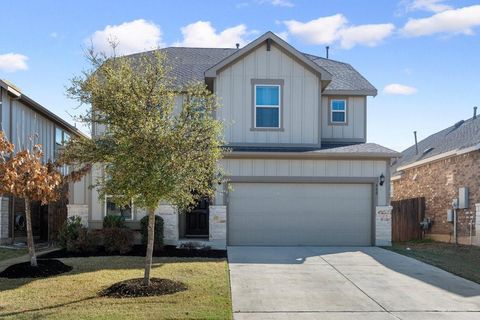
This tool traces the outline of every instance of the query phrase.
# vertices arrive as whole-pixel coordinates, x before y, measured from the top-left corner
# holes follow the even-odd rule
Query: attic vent
[[[460,126],[466,121],[462,120],[454,124],[453,128],[446,134],[448,134],[454,131],[460,127]]]
[[[424,155],[430,152],[435,148],[431,147],[426,149],[425,149],[422,154]]]
[[[456,129],[462,125],[462,124],[466,121],[462,120],[456,123],[455,124],[454,126],[455,128]]]

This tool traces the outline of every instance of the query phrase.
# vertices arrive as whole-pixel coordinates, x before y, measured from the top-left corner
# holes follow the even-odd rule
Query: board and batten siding
[[[333,125],[329,124],[330,114],[330,98],[337,98],[336,96],[322,96],[321,131],[322,140],[325,141],[347,141],[366,142],[366,97],[362,96],[338,97],[339,99],[347,99],[347,124],[343,125]]]
[[[271,50],[267,51],[266,45],[261,45],[250,53],[219,72],[215,80],[215,92],[219,98],[221,106],[217,112],[217,118],[224,121],[225,127],[225,139],[230,145],[241,144],[306,144],[317,145],[319,141],[319,113],[320,85],[318,77],[312,72],[272,43]],[[252,131],[253,119],[252,104],[253,103],[251,79],[283,80],[283,109],[281,113],[283,117],[283,131]]]
[[[54,159],[55,151],[55,123],[40,114],[20,101],[9,96],[4,89],[2,92],[2,129],[10,141],[15,144],[16,151],[31,146],[30,138],[34,136],[33,144],[41,144],[44,153],[43,160],[45,161]]]
[[[388,176],[388,165],[386,160],[360,160],[314,159],[222,159],[219,164],[228,176],[261,177],[332,177],[333,179],[339,177],[362,178],[379,178],[381,174]],[[389,192],[387,182],[382,186],[378,186],[378,203],[374,205],[387,205],[389,201]],[[221,192],[217,192],[216,204],[220,204],[224,203],[223,195]]]

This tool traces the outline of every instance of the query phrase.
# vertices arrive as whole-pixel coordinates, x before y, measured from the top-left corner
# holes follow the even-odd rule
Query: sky
[[[170,46],[217,47],[234,47],[237,42],[243,45],[270,30],[285,39],[300,51],[321,56],[325,56],[325,46],[330,46],[330,58],[351,64],[378,89],[378,96],[368,98],[367,140],[400,151],[413,144],[413,131],[417,131],[420,140],[463,119],[473,117],[473,106],[480,104],[480,1],[454,0],[312,0],[162,1],[124,1],[98,0],[66,1],[40,0],[22,1],[0,0],[0,6],[5,13],[0,20],[0,79],[6,79],[18,86],[25,94],[73,124],[75,115],[83,113],[86,107],[66,97],[65,92],[72,76],[79,75],[88,65],[83,52],[91,46],[98,51],[108,51],[109,38],[118,42],[118,54],[126,54]]]

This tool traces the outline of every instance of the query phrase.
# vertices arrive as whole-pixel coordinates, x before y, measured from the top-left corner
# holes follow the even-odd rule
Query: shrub
[[[73,216],[67,219],[67,220],[60,230],[59,235],[59,242],[60,246],[68,251],[73,252],[90,252],[95,250],[99,243],[100,239],[95,231],[90,231],[82,225],[80,216]]]
[[[104,244],[105,250],[110,253],[118,253],[123,254],[127,253],[132,250],[134,240],[134,236],[133,231],[127,228],[104,228],[102,234],[103,232]]]
[[[69,242],[73,242],[78,238],[80,231],[83,227],[81,222],[81,218],[77,216],[72,216],[67,219],[59,231],[58,240],[59,244],[62,248],[66,248],[68,250],[67,246]]]
[[[125,219],[123,216],[107,215],[106,215],[103,220],[103,228],[126,228]]]
[[[99,234],[93,230],[89,230],[83,226],[79,231],[78,238],[75,240],[69,240],[67,243],[67,251],[78,252],[91,252],[95,251],[101,240]]]
[[[164,227],[164,223],[163,218],[157,215],[155,217],[154,240],[154,247],[157,249],[161,249],[163,246]],[[142,237],[142,244],[146,245],[148,241],[148,215],[147,215],[140,220],[141,230],[140,230]]]

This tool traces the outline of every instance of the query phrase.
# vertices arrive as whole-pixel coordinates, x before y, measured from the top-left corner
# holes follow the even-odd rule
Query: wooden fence
[[[425,218],[425,198],[421,197],[419,198],[413,198],[396,201],[392,201],[392,241],[397,242],[413,240],[422,239],[422,230],[419,223]]]

